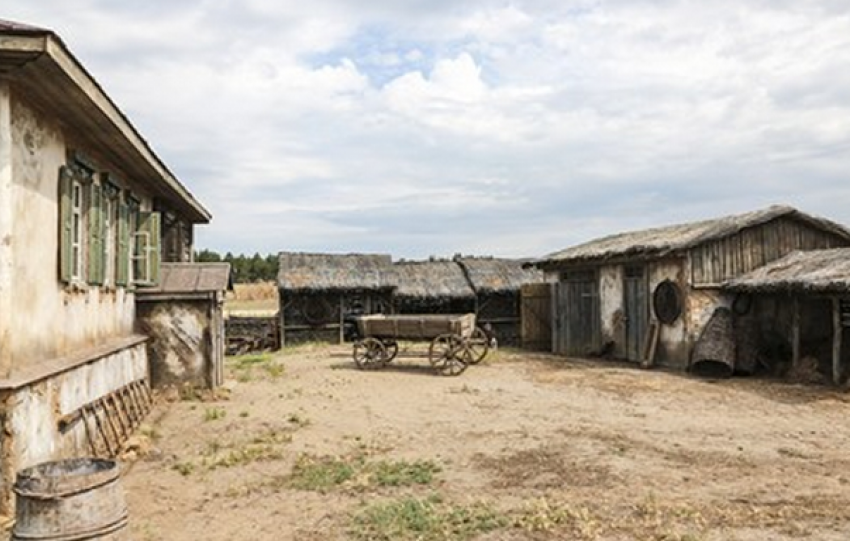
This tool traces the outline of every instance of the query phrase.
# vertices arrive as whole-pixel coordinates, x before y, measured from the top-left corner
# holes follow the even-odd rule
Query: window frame
[[[118,233],[120,189],[116,183],[112,181],[109,174],[104,174],[101,181],[103,192],[102,202],[103,230],[103,285],[114,288],[117,284],[118,251]]]
[[[92,184],[94,171],[82,162],[75,161],[60,168],[58,185],[59,199],[59,257],[58,261],[60,282],[76,286],[85,285],[88,257],[89,236],[87,215],[90,198],[87,187]]]
[[[71,286],[83,288],[87,286],[133,288],[137,286],[151,286],[158,284],[161,259],[161,218],[159,212],[141,212],[141,200],[128,190],[122,190],[108,173],[101,173],[96,183],[94,169],[86,162],[73,161],[61,167],[59,177],[59,281]]]

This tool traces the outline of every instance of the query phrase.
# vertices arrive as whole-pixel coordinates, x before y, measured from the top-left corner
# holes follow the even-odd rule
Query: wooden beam
[[[338,336],[338,344],[342,344],[344,341],[344,311],[345,313],[344,298],[341,294],[339,298],[338,323],[339,327]]]
[[[640,366],[643,368],[651,368],[655,363],[655,359],[660,333],[660,323],[656,320],[652,320],[649,324],[641,358]]]
[[[833,383],[838,386],[841,382],[842,374],[841,360],[842,340],[842,328],[840,301],[837,297],[832,299],[833,303],[833,337],[832,360],[832,373]]]
[[[798,297],[794,295],[793,302],[792,337],[792,365],[793,369],[798,370],[800,367],[801,356],[800,345],[801,324],[800,307],[800,302]]]

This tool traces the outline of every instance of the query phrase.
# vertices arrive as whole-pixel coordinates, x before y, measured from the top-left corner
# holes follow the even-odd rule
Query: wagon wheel
[[[356,364],[360,369],[375,369],[384,366],[387,362],[387,351],[383,344],[380,340],[371,337],[367,337],[361,341],[355,342],[353,349],[353,357]]]
[[[398,343],[394,340],[386,340],[382,342],[386,350],[386,358],[385,362],[388,363],[395,359],[398,354],[399,348]]]
[[[462,341],[459,336],[452,334],[444,334],[436,337],[431,343],[429,347],[429,361],[441,375],[450,376],[455,376],[461,374],[466,368],[468,355],[464,355]]]
[[[485,358],[489,350],[489,336],[479,327],[475,327],[469,338],[465,342],[465,348],[468,353],[468,364],[477,364]]]

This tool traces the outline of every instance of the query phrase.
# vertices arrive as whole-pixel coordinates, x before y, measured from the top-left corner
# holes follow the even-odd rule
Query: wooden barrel
[[[128,520],[127,507],[119,477],[119,467],[114,460],[79,458],[44,463],[25,469],[18,473],[14,489],[16,496],[16,522],[12,534],[12,541],[36,540],[69,541],[98,540],[111,541],[122,541],[126,539],[126,528]]]

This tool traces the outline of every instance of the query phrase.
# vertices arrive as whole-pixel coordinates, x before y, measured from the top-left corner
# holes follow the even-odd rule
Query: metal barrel
[[[14,488],[16,496],[16,520],[11,539],[17,541],[49,540],[54,541],[82,541],[86,540],[125,541],[127,537],[128,512],[124,495],[120,482],[118,464],[113,460],[90,458],[78,458],[44,463],[19,471]]]
[[[733,375],[735,369],[736,351],[731,312],[728,308],[717,308],[708,322],[695,346],[690,369],[692,373],[702,377],[713,378],[727,378]]]

